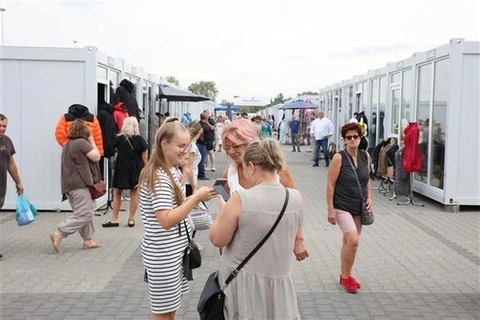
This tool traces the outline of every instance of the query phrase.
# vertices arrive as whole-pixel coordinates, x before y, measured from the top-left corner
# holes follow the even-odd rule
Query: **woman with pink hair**
[[[249,144],[260,140],[256,130],[251,121],[246,119],[238,119],[225,128],[222,134],[222,144],[225,151],[231,162],[230,166],[224,173],[222,177],[228,180],[225,186],[226,192],[232,194],[241,189],[249,189],[252,187],[249,183],[244,174],[243,167],[243,153]],[[303,230],[301,227],[297,233],[294,246],[294,252],[298,261],[302,261],[309,256],[308,251],[304,248]],[[279,174],[280,183],[285,187],[290,188],[295,188],[293,177],[285,164]]]

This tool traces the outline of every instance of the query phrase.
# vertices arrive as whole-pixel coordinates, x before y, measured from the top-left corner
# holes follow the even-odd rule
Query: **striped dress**
[[[175,202],[173,185],[164,169],[157,169],[158,181],[155,185],[155,195],[143,184],[140,190],[140,208],[145,231],[141,246],[143,262],[147,273],[151,308],[151,312],[155,314],[163,314],[172,312],[177,310],[181,304],[182,294],[188,292],[189,288],[187,279],[183,275],[183,265],[182,263],[184,251],[187,246],[188,241],[183,221],[178,225],[167,230],[160,225],[154,211],[165,210],[170,210],[175,208],[179,205]],[[172,170],[172,175],[175,183],[179,183],[174,170]],[[191,232],[188,219],[184,219],[189,232]]]

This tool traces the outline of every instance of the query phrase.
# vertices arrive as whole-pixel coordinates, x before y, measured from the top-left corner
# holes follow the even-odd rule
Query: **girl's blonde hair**
[[[157,131],[155,137],[155,142],[152,154],[146,165],[141,172],[139,182],[141,185],[145,184],[150,191],[155,195],[155,183],[161,183],[158,179],[157,172],[158,169],[162,169],[168,176],[174,189],[174,198],[177,204],[180,205],[184,202],[183,193],[180,186],[175,182],[170,168],[166,164],[165,156],[161,147],[163,141],[171,142],[178,133],[187,132],[187,129],[178,121],[174,121],[172,122],[164,122],[161,127]]]
[[[139,125],[138,121],[136,117],[129,117],[124,120],[124,121],[122,125],[122,129],[121,131],[123,135],[130,137],[134,136],[139,135]]]
[[[264,170],[272,172],[275,171],[278,173],[282,170],[285,161],[284,160],[278,141],[271,139],[266,139],[251,143],[244,151],[243,160],[245,164],[252,163],[259,166]]]

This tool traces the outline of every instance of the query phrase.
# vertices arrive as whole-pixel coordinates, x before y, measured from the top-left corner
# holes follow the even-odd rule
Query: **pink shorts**
[[[346,211],[335,209],[336,215],[336,221],[343,234],[350,232],[355,231],[360,235],[362,230],[361,217],[360,215],[354,216],[350,213]]]

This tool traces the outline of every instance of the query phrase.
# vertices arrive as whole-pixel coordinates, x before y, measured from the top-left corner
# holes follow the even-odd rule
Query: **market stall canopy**
[[[239,107],[231,106],[226,106],[220,105],[214,108],[214,110],[215,112],[220,111],[228,111],[229,109],[229,107],[232,112],[240,112],[240,108]]]
[[[290,109],[315,109],[319,107],[319,105],[312,102],[313,101],[308,100],[304,101],[305,100],[299,100],[288,103],[284,105],[277,109],[283,110]]]
[[[167,101],[178,102],[194,102],[207,101],[212,99],[203,96],[192,93],[188,91],[183,90],[174,88],[166,85],[159,85],[159,90],[158,99],[166,99]]]

